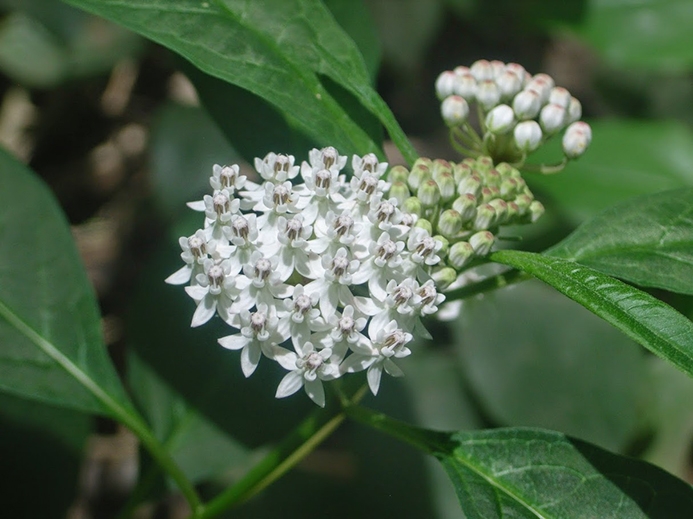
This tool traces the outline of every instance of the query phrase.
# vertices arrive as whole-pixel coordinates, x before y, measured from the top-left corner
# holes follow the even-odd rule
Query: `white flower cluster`
[[[566,159],[578,158],[591,142],[591,131],[589,125],[579,121],[582,115],[581,103],[566,89],[557,86],[550,76],[542,73],[532,76],[519,64],[496,61],[478,60],[469,67],[460,66],[440,74],[435,85],[437,95],[442,102],[441,113],[448,126],[461,129],[455,136],[474,153],[493,156],[495,162],[504,161],[512,163],[519,163],[546,140],[566,128],[562,143]],[[476,103],[483,136],[480,138],[467,122],[471,103]]]
[[[179,238],[184,266],[165,280],[172,284],[189,284],[185,290],[197,303],[191,326],[200,326],[218,314],[235,332],[218,340],[223,347],[241,351],[241,368],[246,377],[251,376],[263,356],[276,362],[289,371],[280,383],[275,396],[284,398],[303,388],[310,398],[321,407],[326,403],[322,381],[333,380],[345,374],[367,370],[368,385],[374,394],[378,391],[383,370],[394,377],[403,373],[393,360],[411,355],[408,346],[414,335],[428,336],[420,317],[434,313],[443,300],[428,272],[439,262],[442,244],[423,228],[415,226],[416,216],[401,211],[397,199],[385,196],[391,185],[382,177],[388,167],[372,154],[352,159],[353,176],[349,180],[341,173],[348,160],[331,147],[310,151],[309,161],[295,166],[294,157],[272,153],[254,163],[263,183],[255,183],[240,174],[238,166],[214,166],[210,183],[214,193],[187,205],[205,214],[204,227],[191,236]]]

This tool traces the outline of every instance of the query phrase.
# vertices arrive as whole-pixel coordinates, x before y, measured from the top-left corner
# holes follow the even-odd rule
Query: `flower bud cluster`
[[[388,165],[372,154],[352,158],[353,175],[349,179],[342,173],[348,159],[331,147],[309,152],[309,160],[297,166],[294,157],[272,153],[254,163],[262,182],[256,184],[241,174],[238,166],[214,166],[210,184],[212,191],[200,201],[188,203],[191,208],[204,213],[204,225],[191,236],[179,238],[184,266],[165,280],[172,284],[188,284],[186,291],[197,305],[191,324],[198,327],[218,315],[229,327],[230,334],[217,341],[225,348],[241,351],[241,368],[246,377],[252,374],[263,357],[275,361],[288,371],[276,391],[277,398],[289,396],[302,388],[316,404],[325,405],[323,382],[364,370],[372,393],[377,392],[383,371],[395,377],[403,374],[393,360],[412,354],[408,346],[414,335],[429,337],[420,318],[434,313],[444,300],[430,275],[442,261],[448,241],[431,234],[440,227],[450,226],[433,219],[434,225],[420,226],[415,215],[403,210],[396,192],[403,187],[383,178]],[[439,182],[431,175],[422,176],[419,198],[430,209],[441,201],[450,206],[458,194],[458,182],[452,174]],[[489,250],[481,236],[469,242],[476,250]],[[500,222],[493,215],[488,224]]]
[[[566,88],[556,86],[552,76],[542,73],[531,76],[520,64],[496,61],[478,60],[469,67],[460,66],[440,74],[435,84],[436,92],[441,102],[441,114],[447,126],[462,130],[456,134],[470,150],[493,157],[495,162],[505,161],[517,164],[548,139],[567,128],[562,143],[566,159],[575,159],[585,151],[591,140],[591,133],[587,124],[579,121],[582,115],[581,104]],[[468,123],[470,108],[474,103],[477,107],[482,136],[478,136]]]
[[[400,165],[389,170],[388,179],[391,185],[387,195],[396,199],[404,210],[416,216],[416,227],[420,227],[444,245],[437,253],[441,260],[433,267],[431,274],[440,288],[444,288],[455,280],[460,271],[474,264],[474,260],[489,254],[500,226],[533,223],[544,213],[543,205],[535,199],[518,170],[506,163],[495,165],[490,157],[483,156],[476,159],[468,158],[459,163],[450,163],[444,160],[421,158],[416,161],[410,171]]]

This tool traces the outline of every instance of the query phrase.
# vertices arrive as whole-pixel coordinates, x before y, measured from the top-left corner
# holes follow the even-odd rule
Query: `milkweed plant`
[[[439,100],[440,126],[450,140],[445,157],[420,157],[380,96],[373,89],[359,52],[320,1],[181,2],[144,8],[132,2],[70,0],[70,3],[125,25],[186,57],[199,70],[248,90],[283,116],[271,122],[275,133],[296,132],[311,139],[300,155],[295,149],[265,149],[250,163],[200,164],[190,176],[205,177],[207,193],[183,209],[194,217],[197,229],[178,238],[181,261],[156,283],[189,307],[190,327],[210,329],[217,339],[184,346],[192,355],[212,347],[240,373],[230,399],[244,399],[250,392],[268,396],[275,409],[299,403],[310,415],[284,438],[277,437],[209,488],[207,464],[222,463],[226,450],[204,457],[204,464],[190,462],[209,446],[211,431],[228,441],[228,430],[205,429],[207,436],[186,444],[182,439],[192,428],[166,429],[178,419],[189,424],[202,414],[192,399],[165,400],[148,406],[152,388],[143,397],[136,382],[126,389],[100,341],[99,312],[73,247],[63,257],[55,254],[71,237],[51,194],[24,167],[3,154],[1,195],[11,216],[46,232],[15,234],[11,225],[1,225],[7,264],[18,265],[11,275],[0,269],[1,354],[22,369],[4,369],[0,388],[27,398],[114,419],[137,437],[151,464],[143,464],[143,473],[120,517],[130,517],[153,492],[161,473],[185,499],[190,519],[218,517],[245,502],[285,475],[346,420],[354,421],[402,441],[438,459],[451,481],[464,518],[693,518],[693,489],[685,481],[644,460],[625,457],[564,433],[516,426],[451,432],[426,429],[396,419],[365,404],[377,406],[392,376],[408,381],[407,372],[445,337],[446,321],[461,322],[470,313],[469,303],[533,277],[554,288],[662,359],[661,362],[693,376],[693,323],[672,306],[678,301],[671,294],[691,294],[693,191],[688,187],[626,201],[583,223],[571,235],[542,253],[523,251],[522,237],[555,203],[541,190],[591,154],[600,141],[598,129],[582,120],[582,103],[548,74],[527,70],[521,64],[481,59],[440,73],[428,92]],[[323,75],[337,83],[384,126],[402,158],[388,159],[379,143],[321,82]],[[218,119],[246,133],[262,127],[263,122]],[[323,499],[306,486],[301,500]],[[328,501],[321,518],[335,511]]]

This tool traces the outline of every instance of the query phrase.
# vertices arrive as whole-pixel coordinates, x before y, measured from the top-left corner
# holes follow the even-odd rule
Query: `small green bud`
[[[423,213],[423,208],[421,203],[419,199],[415,197],[411,196],[404,201],[402,209],[408,213],[417,215],[419,218]]]
[[[440,175],[445,174],[452,174],[452,167],[448,161],[441,159],[434,159],[433,163],[431,168],[432,178],[438,182]]]
[[[520,215],[520,211],[518,205],[514,202],[507,202],[507,215],[506,222],[511,223],[518,219]]]
[[[514,173],[516,170],[512,166],[505,162],[502,162],[497,165],[495,169],[504,179],[510,177],[515,176]]]
[[[500,195],[503,199],[507,200],[511,200],[515,198],[519,192],[518,187],[518,181],[514,178],[510,177],[504,179],[499,187],[500,191]]]
[[[494,221],[493,226],[500,225],[504,224],[507,220],[508,209],[507,208],[507,203],[503,199],[499,198],[495,198],[488,203],[494,208],[496,212],[496,216]]]
[[[439,187],[442,199],[446,202],[453,199],[456,195],[456,184],[453,177],[452,173],[448,172],[443,172],[438,175],[438,179],[435,180]]]
[[[487,255],[490,251],[494,243],[495,239],[494,235],[488,231],[481,231],[476,233],[469,239],[469,243],[477,256],[483,256]]]
[[[414,193],[424,181],[433,177],[432,176],[429,166],[418,162],[421,159],[417,160],[409,174],[407,181],[410,188]]]
[[[453,209],[448,209],[440,215],[437,226],[441,234],[446,237],[452,238],[460,232],[464,223],[460,213]]]
[[[456,185],[464,178],[472,174],[473,171],[471,166],[469,164],[462,162],[464,163],[454,164],[453,167],[453,174]]]
[[[492,226],[496,219],[496,212],[493,206],[487,203],[485,203],[477,207],[477,210],[473,224],[473,228],[476,230],[483,230],[487,229]]]
[[[463,97],[456,95],[451,95],[443,100],[441,107],[441,115],[446,124],[451,127],[459,126],[466,122],[469,115],[469,104]]]
[[[465,241],[455,243],[451,247],[448,256],[448,263],[454,267],[460,269],[471,261],[475,254],[474,249],[471,244]]]
[[[457,212],[465,223],[473,219],[476,213],[477,201],[475,196],[467,193],[458,197],[452,204],[453,209]]]
[[[484,175],[485,184],[489,186],[500,186],[501,182],[502,182],[502,178],[499,172],[494,168],[487,171]]]
[[[459,195],[470,194],[478,198],[481,195],[482,183],[481,177],[476,173],[472,173],[472,174],[462,179],[459,183],[457,187],[457,191]]]
[[[415,224],[415,227],[423,228],[424,229],[430,234],[432,234],[433,230],[433,228],[431,222],[426,219],[422,218],[419,218]]]
[[[524,193],[515,197],[514,201],[517,205],[519,209],[521,216],[527,213],[531,204],[534,198]]]
[[[417,191],[417,196],[424,207],[433,207],[439,203],[441,196],[440,189],[437,183],[431,178],[424,181],[419,187]]]
[[[415,161],[412,167],[412,169],[416,167],[423,166],[424,166],[430,170],[431,170],[433,166],[433,162],[430,158],[424,157],[420,157],[415,160]]]
[[[441,291],[444,290],[456,281],[458,275],[455,269],[448,267],[444,267],[433,272],[431,276],[435,283],[437,290]]]
[[[541,202],[535,200],[530,204],[529,208],[530,222],[533,223],[537,221],[545,212],[545,208]]]
[[[408,177],[410,172],[402,165],[398,165],[391,168],[388,173],[387,178],[388,182],[407,182]]]
[[[490,186],[484,186],[481,190],[480,196],[480,200],[482,203],[486,203],[493,199],[495,197],[492,190]]]
[[[404,204],[407,199],[411,196],[409,189],[406,183],[401,181],[396,181],[392,183],[389,192],[389,197],[394,197],[398,202],[400,206]]]
[[[488,171],[494,167],[493,161],[491,157],[486,156],[482,156],[476,159],[476,169],[481,172],[485,172]]]

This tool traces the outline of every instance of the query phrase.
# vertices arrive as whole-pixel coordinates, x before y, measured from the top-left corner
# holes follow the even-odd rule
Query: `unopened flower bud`
[[[483,256],[487,255],[490,251],[495,241],[495,237],[491,232],[487,231],[476,232],[469,240],[469,243],[472,247],[474,251],[477,256]]]
[[[508,100],[513,98],[522,88],[522,82],[521,78],[511,71],[505,70],[496,80],[501,96],[501,100]]]
[[[505,70],[505,63],[499,60],[492,60],[490,63],[492,71],[492,78],[497,80],[502,74]]]
[[[570,124],[577,121],[581,118],[582,114],[582,108],[581,104],[577,98],[572,97],[570,101],[569,105],[567,109],[567,117],[566,124]]]
[[[515,63],[507,63],[505,69],[506,72],[511,72],[515,74],[521,82],[522,87],[524,84],[526,75],[526,71],[522,65]]]
[[[507,213],[506,222],[511,223],[518,219],[520,215],[520,211],[518,205],[514,202],[507,202]]]
[[[453,238],[461,231],[463,224],[463,220],[459,212],[453,209],[444,210],[441,214],[439,218],[437,227],[442,235],[448,238]]]
[[[533,199],[529,194],[523,193],[514,198],[514,203],[519,207],[520,214],[524,214],[528,212]]]
[[[493,67],[489,61],[484,59],[475,61],[470,68],[470,73],[474,76],[477,81],[492,80],[493,78]]]
[[[501,176],[503,178],[513,177],[514,178],[520,176],[519,171],[514,168],[509,164],[505,162],[501,162],[495,168]]]
[[[562,142],[563,151],[568,158],[574,159],[582,155],[591,142],[592,133],[591,129],[587,123],[580,121],[571,124],[566,131],[563,137]]]
[[[532,90],[525,89],[516,95],[513,101],[513,109],[518,120],[526,120],[535,118],[541,109],[541,100],[539,94]]]
[[[471,244],[465,241],[455,243],[451,246],[448,255],[448,263],[458,269],[462,268],[474,258],[475,252]]]
[[[537,221],[545,212],[545,208],[541,202],[535,200],[530,204],[529,208],[530,222],[533,223]]]
[[[443,119],[448,126],[453,127],[461,125],[466,121],[469,114],[469,107],[467,102],[463,97],[456,95],[448,96],[442,103],[441,108],[441,114]]]
[[[454,210],[458,213],[464,222],[470,221],[471,219],[475,217],[477,204],[477,198],[473,195],[468,193],[460,196],[454,201],[452,205]]]
[[[451,164],[447,161],[443,159],[435,159],[432,163],[431,171],[433,179],[437,181],[442,173],[452,174],[452,168]]]
[[[462,97],[469,102],[471,102],[475,100],[477,86],[477,82],[473,75],[467,71],[466,73],[456,73],[455,82],[453,87],[454,89],[454,94]]]
[[[482,187],[482,182],[480,176],[476,173],[472,173],[472,174],[462,179],[459,183],[457,189],[458,194],[461,195],[470,194],[476,197],[480,195]]]
[[[504,134],[511,130],[516,123],[513,110],[510,106],[503,104],[500,105],[496,106],[487,114],[485,122],[488,130],[494,134]]]
[[[489,203],[485,203],[477,207],[476,215],[473,224],[473,228],[476,230],[483,230],[488,229],[492,225],[495,220],[496,216],[496,212],[492,205],[487,204]]]
[[[477,86],[476,95],[476,99],[484,110],[489,110],[498,104],[500,100],[500,91],[494,80],[488,80],[480,81]]]
[[[551,90],[555,85],[553,78],[546,74],[541,73],[534,76],[525,87],[526,90],[534,90],[539,96],[542,105],[548,101]]]
[[[480,196],[480,200],[482,203],[486,203],[495,198],[495,195],[491,187],[487,185],[482,187]]]
[[[533,120],[527,120],[519,123],[515,126],[513,134],[516,146],[522,152],[527,153],[536,150],[541,143],[543,135],[539,124]]]
[[[419,187],[417,191],[417,196],[424,207],[431,207],[437,205],[441,197],[440,189],[437,183],[432,178],[424,181]]]
[[[440,291],[444,290],[457,280],[458,275],[456,270],[450,267],[444,267],[433,272],[431,276],[435,284],[437,289]]]
[[[550,104],[556,104],[561,106],[567,109],[569,105],[571,100],[571,96],[570,92],[566,89],[562,87],[553,87],[550,92],[548,102]]]
[[[494,168],[494,164],[492,158],[488,156],[481,156],[476,159],[475,165],[475,169],[480,172],[484,173]]]
[[[500,186],[502,179],[500,174],[496,168],[492,168],[485,172],[484,175],[485,184],[489,187],[494,186]]]
[[[450,96],[454,94],[454,85],[456,78],[455,73],[451,71],[443,71],[438,77],[435,83],[436,94],[441,101]]]
[[[419,199],[413,196],[411,196],[405,200],[402,207],[405,212],[416,215],[420,217],[423,213],[423,207]]]
[[[456,194],[456,186],[452,172],[446,173],[441,173],[438,177],[436,181],[440,190],[440,194],[443,201],[446,202],[455,198]]]
[[[506,200],[510,200],[514,199],[519,192],[517,179],[513,177],[507,177],[509,178],[504,178],[499,187],[501,197]]]
[[[500,225],[504,224],[507,220],[507,216],[508,212],[507,207],[507,203],[502,198],[496,198],[487,203],[494,208],[496,212],[496,216],[492,226]]]
[[[433,232],[432,230],[433,228],[431,222],[428,220],[423,218],[419,218],[415,224],[415,227],[424,229],[425,230],[429,233],[429,235]]]
[[[541,109],[540,118],[540,122],[544,131],[550,134],[558,131],[564,126],[566,115],[566,110],[562,106],[555,104],[548,104]]]
[[[389,171],[387,177],[388,182],[407,182],[409,174],[409,171],[405,167],[401,165],[397,165],[392,167]]]
[[[401,181],[392,182],[389,192],[389,197],[395,198],[400,206],[411,196],[409,189],[406,183]]]
[[[449,250],[450,244],[448,239],[441,235],[436,235],[432,238],[441,244],[441,246],[437,253],[441,258],[445,258],[447,255]]]
[[[454,164],[453,167],[453,171],[454,179],[457,185],[464,178],[465,178],[471,174],[473,170],[469,164],[462,162],[464,163]]]
[[[431,172],[429,167],[416,161],[411,170],[407,179],[407,182],[411,190],[415,192],[421,184],[424,181],[432,178]]]

